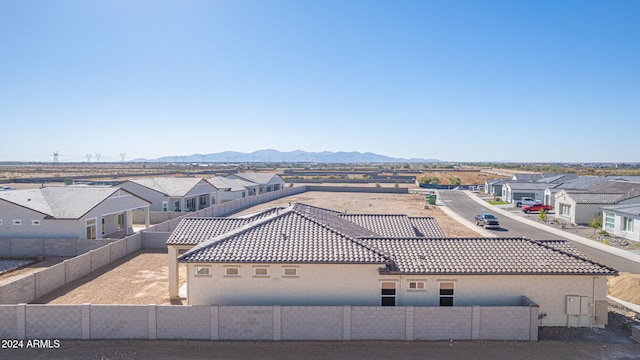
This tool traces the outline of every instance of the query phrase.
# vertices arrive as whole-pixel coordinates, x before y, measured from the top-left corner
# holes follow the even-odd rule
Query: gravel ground
[[[15,270],[24,266],[26,266],[35,262],[37,260],[33,259],[15,259],[5,260],[0,258],[0,274],[3,274],[10,271]]]

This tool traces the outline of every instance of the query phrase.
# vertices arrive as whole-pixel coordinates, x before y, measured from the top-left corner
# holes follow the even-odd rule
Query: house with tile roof
[[[134,179],[125,181],[118,186],[134,194],[151,202],[150,211],[167,212],[188,212],[203,209],[216,203],[216,197],[217,189],[209,182],[201,178],[189,177],[162,177],[158,178]]]
[[[243,172],[230,175],[228,177],[232,179],[239,179],[247,181],[258,185],[256,193],[250,192],[250,195],[254,195],[262,193],[275,191],[283,189],[285,187],[285,183],[284,179],[275,173],[255,173]]]
[[[261,305],[318,306],[514,306],[525,296],[540,305],[540,324],[550,326],[603,326],[607,322],[606,277],[618,274],[615,270],[589,260],[570,244],[563,241],[536,241],[520,238],[445,238],[434,219],[409,217],[401,215],[374,215],[346,214],[302,204],[294,204],[244,219],[186,219],[174,230],[167,245],[196,244],[177,257],[179,262],[187,266],[186,299],[190,305],[226,305],[257,306]]]
[[[640,242],[640,203],[629,204],[608,206],[601,207],[603,218],[602,222],[604,230],[611,234],[632,240]]]
[[[556,194],[555,213],[555,217],[563,221],[576,224],[590,224],[593,218],[602,216],[601,208],[607,206],[631,204],[640,203],[640,182],[620,181],[605,181],[592,186],[584,190],[563,190]]]
[[[132,211],[137,210],[144,210],[148,215],[150,202],[123,189],[115,187],[63,186],[53,186],[35,189],[11,190],[0,192],[0,237],[5,238],[90,239],[96,239],[122,237],[133,233]],[[146,226],[150,225],[147,218]]]
[[[255,194],[258,190],[258,185],[245,180],[228,178],[228,177],[215,176],[213,177],[204,179],[217,189],[216,195],[217,199],[217,203],[221,203],[234,200],[240,199],[252,194]]]

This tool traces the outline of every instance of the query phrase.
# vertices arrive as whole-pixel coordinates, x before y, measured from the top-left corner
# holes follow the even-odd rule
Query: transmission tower
[[[100,162],[101,155],[100,153],[96,153],[95,155],[96,159],[96,162]]]
[[[54,164],[57,164],[59,159],[58,158],[59,154],[57,150],[53,152],[53,160]]]
[[[121,161],[124,162],[126,155],[125,153],[120,153]]]
[[[87,160],[87,162],[91,162],[92,154],[86,154]]]

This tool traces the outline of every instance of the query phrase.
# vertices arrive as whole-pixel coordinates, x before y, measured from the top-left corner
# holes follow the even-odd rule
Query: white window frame
[[[97,218],[91,218],[85,220],[85,238],[88,239],[97,239]],[[90,228],[93,228],[92,235],[94,237],[90,237],[87,232]],[[89,223],[92,222],[92,224]]]
[[[196,266],[195,269],[195,276],[211,276],[211,267],[209,266]]]
[[[615,227],[615,221],[616,215],[613,213],[607,212],[605,215],[605,229],[614,229]]]
[[[407,283],[407,291],[426,291],[426,281],[420,280],[409,280]]]
[[[451,298],[451,304],[450,306],[455,306],[455,288],[456,282],[451,280],[441,280],[439,281],[438,282],[438,306],[448,306],[450,305],[441,305],[441,299],[446,298]],[[442,290],[449,290],[447,289],[443,289],[442,286],[444,284],[449,284],[449,283],[453,285],[452,294],[450,295],[448,294],[442,295]]]
[[[633,232],[633,225],[634,219],[630,217],[622,217],[622,230],[628,232]]]
[[[123,213],[117,215],[117,224],[118,230],[123,230],[125,227],[125,214]]]
[[[290,277],[290,278],[299,276],[297,267],[283,267],[283,269],[282,276],[285,277]],[[293,271],[293,274],[287,274],[288,271]]]
[[[225,269],[224,277],[239,277],[240,275],[240,268],[237,266],[231,266],[223,268]]]
[[[385,281],[380,281],[380,306],[398,306],[398,282],[394,280],[383,280]],[[392,290],[390,289],[385,289],[385,284],[393,284],[393,294],[386,294],[385,295],[384,290]],[[393,299],[393,305],[383,305],[383,303],[385,299]]]
[[[22,220],[20,219],[12,219],[12,224],[15,226],[21,226],[22,224]]]
[[[167,201],[162,201],[162,211],[164,212],[168,212],[169,204],[169,202]]]
[[[37,219],[33,219],[32,221],[31,219],[31,225],[34,226],[39,226],[41,225],[41,221]]]
[[[267,267],[254,267],[253,270],[253,276],[256,277],[269,277],[269,268]],[[258,271],[260,270],[260,271],[264,270],[264,274],[260,273],[259,275]]]

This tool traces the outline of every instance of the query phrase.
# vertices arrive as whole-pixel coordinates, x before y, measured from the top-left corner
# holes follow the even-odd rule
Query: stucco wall
[[[302,264],[297,266],[298,276],[294,278],[282,277],[282,269],[291,265],[275,264],[260,265],[269,269],[269,277],[253,277],[254,264],[210,264],[210,276],[195,276],[195,267],[205,264],[187,264],[187,302],[192,305],[288,305],[311,306],[343,305],[366,306],[380,306],[380,281],[395,281],[397,285],[396,305],[439,307],[439,285],[441,281],[454,282],[454,307],[485,306],[513,306],[519,303],[523,295],[535,301],[545,315],[539,323],[544,326],[589,326],[595,324],[594,306],[589,305],[589,313],[578,316],[566,316],[566,295],[580,296],[591,305],[598,300],[606,300],[606,277],[597,277],[585,275],[512,275],[406,276],[379,275],[379,265]],[[410,290],[408,285],[410,281],[425,281],[425,289],[420,291]],[[224,276],[224,268],[230,266],[239,268],[239,277]]]
[[[468,307],[464,308],[364,307],[339,306],[334,307],[237,306],[105,305],[18,305],[0,305],[0,334],[3,338],[16,339],[182,339],[207,340],[347,340],[370,339],[399,340],[464,340],[487,339],[534,341],[538,339],[538,327],[531,325],[531,319],[537,319],[538,307],[525,305],[503,308]]]

